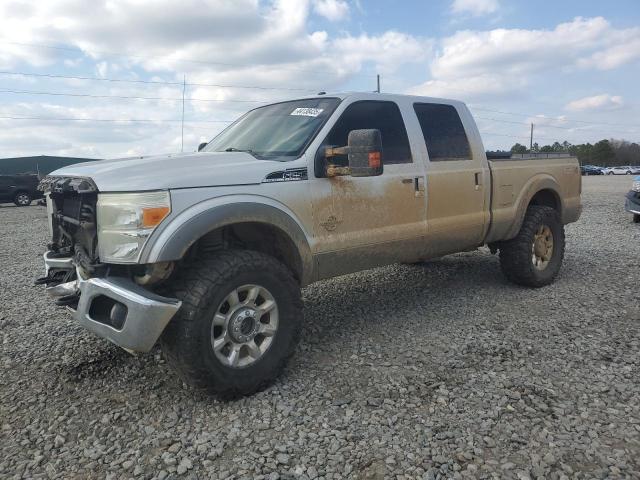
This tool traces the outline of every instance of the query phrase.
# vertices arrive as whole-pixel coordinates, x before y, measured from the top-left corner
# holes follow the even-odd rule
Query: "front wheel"
[[[640,214],[634,214],[633,217],[633,222],[636,223],[640,223]]]
[[[298,340],[302,322],[302,305],[299,286],[290,271],[274,258],[258,252],[241,250],[230,250],[216,253],[190,266],[185,266],[174,281],[173,294],[184,303],[161,337],[161,345],[169,363],[185,382],[226,398],[250,394],[266,386],[278,376],[291,355]]]
[[[23,206],[28,206],[31,204],[32,200],[31,196],[26,192],[19,192],[14,196],[14,201],[15,205],[20,207]]]
[[[513,239],[503,243],[500,248],[500,262],[502,270],[507,279],[514,283],[531,287],[540,287],[552,283],[560,269],[564,255],[565,241],[564,228],[561,222],[557,211],[550,207],[534,205],[529,207],[518,235]]]

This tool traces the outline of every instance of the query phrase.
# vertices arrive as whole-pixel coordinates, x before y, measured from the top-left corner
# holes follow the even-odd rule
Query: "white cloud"
[[[349,15],[349,6],[345,0],[314,0],[314,10],[317,14],[322,16],[331,21],[338,21],[346,19]]]
[[[395,31],[388,31],[379,36],[370,36],[366,34],[362,34],[356,37],[352,36],[341,37],[332,42],[331,49],[335,51],[341,65],[359,65],[366,61],[375,61],[378,73],[388,73],[394,71],[404,64],[421,62],[427,59],[431,52],[432,42],[427,39],[423,39]]]
[[[623,98],[620,96],[613,96],[606,93],[598,95],[586,97],[572,101],[565,106],[566,110],[573,111],[600,110],[614,110],[623,107]]]
[[[54,0],[27,3],[16,0],[0,1],[0,69],[22,70],[26,67],[43,67],[35,72],[50,72],[61,66],[71,75],[182,81],[185,74],[188,83],[266,87],[261,89],[213,87],[187,87],[187,97],[220,100],[215,102],[187,102],[185,143],[212,137],[224,124],[194,122],[205,120],[235,119],[241,112],[258,104],[243,101],[267,102],[320,91],[337,90],[347,82],[367,90],[374,90],[376,79],[358,75],[366,66],[391,75],[405,64],[426,61],[430,46],[429,40],[394,31],[354,36],[343,32],[336,34],[311,30],[309,18],[313,12],[334,21],[349,16],[349,6],[345,0],[185,0],[178,2],[167,0]],[[0,132],[0,156],[36,153],[68,153],[70,148],[85,151],[88,147],[98,156],[115,156],[132,152],[175,151],[180,131],[176,123],[136,124],[25,121],[2,121]],[[45,116],[99,118],[149,118],[171,120],[180,119],[180,102],[32,96],[3,101],[0,110],[15,116]],[[45,79],[35,79],[32,90],[96,94],[177,98],[181,96],[181,88],[134,84]],[[25,89],[22,85],[27,78],[6,78],[8,86]],[[35,44],[78,48],[80,52],[30,46]],[[23,143],[7,141],[18,133],[25,136]],[[53,110],[49,100],[63,106],[57,111]],[[33,130],[40,132],[36,143],[33,137]],[[48,137],[47,149],[43,152],[41,146]],[[294,90],[268,90],[285,86]],[[137,135],[125,134],[129,129]]]
[[[499,8],[499,4],[498,0],[454,0],[454,1],[451,7],[451,11],[456,14],[464,13],[478,16],[490,14],[496,12]]]
[[[526,84],[525,78],[512,78],[496,73],[487,73],[469,77],[451,78],[442,80],[438,79],[433,79],[409,89],[407,93],[435,97],[465,98],[466,99],[472,98],[503,97],[511,96],[523,88]]]
[[[498,85],[515,86],[522,90],[538,75],[558,74],[570,69],[585,68],[614,68],[640,58],[640,28],[616,29],[603,17],[587,18],[577,17],[573,21],[559,24],[553,30],[533,29],[496,29],[485,31],[460,31],[442,40],[430,65],[432,79],[428,82],[411,90],[428,93],[437,87],[438,92],[460,95],[460,87],[467,83],[472,96],[493,92]]]

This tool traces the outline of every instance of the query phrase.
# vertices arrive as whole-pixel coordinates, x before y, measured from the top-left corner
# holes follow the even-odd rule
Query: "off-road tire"
[[[19,207],[25,206],[29,206],[30,205],[32,201],[32,197],[31,196],[28,192],[20,191],[21,192],[17,192],[14,196],[14,204]]]
[[[634,214],[633,217],[633,222],[636,223],[640,223],[640,214]]]
[[[521,229],[516,237],[500,244],[500,264],[503,273],[509,281],[521,285],[535,288],[544,286],[553,282],[561,267],[564,255],[565,243],[564,227],[556,210],[550,207],[534,205],[528,208]],[[542,271],[536,268],[532,260],[532,249],[536,231],[543,225],[548,226],[552,232],[554,245],[552,255],[547,266]]]
[[[302,322],[302,304],[299,285],[286,267],[274,258],[259,252],[244,250],[228,250],[215,253],[182,267],[171,281],[171,293],[183,302],[180,310],[168,325],[161,338],[161,346],[168,363],[186,383],[226,399],[252,394],[268,385],[280,374],[292,354],[299,339]],[[230,291],[243,284],[257,284],[266,287],[274,297],[277,303],[279,319],[278,329],[268,350],[254,363],[242,368],[234,368],[224,365],[215,355],[211,342],[211,327],[215,311]]]

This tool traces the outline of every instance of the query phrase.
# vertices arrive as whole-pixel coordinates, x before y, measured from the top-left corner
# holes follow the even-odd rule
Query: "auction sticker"
[[[303,116],[316,117],[321,113],[323,112],[323,109],[319,108],[308,108],[298,107],[290,113],[290,115],[299,116]]]

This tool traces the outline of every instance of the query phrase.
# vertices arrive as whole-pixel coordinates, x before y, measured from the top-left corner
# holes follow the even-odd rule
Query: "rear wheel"
[[[299,287],[290,271],[274,258],[258,252],[231,250],[216,253],[183,270],[174,281],[173,294],[183,302],[181,309],[168,326],[161,339],[162,348],[170,364],[185,382],[226,398],[250,394],[265,386],[277,377],[290,357],[299,338],[302,316],[302,306]]]
[[[31,196],[26,192],[18,192],[14,197],[14,201],[15,205],[20,206],[28,206],[31,204],[32,200]]]
[[[633,217],[633,222],[636,223],[640,223],[640,214],[634,214]]]
[[[515,238],[503,243],[500,247],[500,258],[501,268],[507,279],[517,284],[533,287],[540,287],[552,283],[559,271],[563,260],[565,243],[564,228],[561,222],[557,211],[550,207],[534,205],[529,207],[519,233]]]

